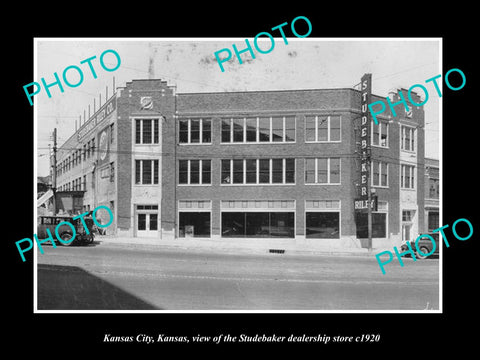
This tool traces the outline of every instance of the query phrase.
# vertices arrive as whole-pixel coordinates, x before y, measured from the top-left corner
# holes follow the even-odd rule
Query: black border
[[[164,5],[113,3],[104,11],[85,6],[71,17],[59,10],[38,12],[31,8],[31,15],[24,15],[18,34],[5,31],[9,51],[7,93],[4,99],[8,139],[5,148],[4,194],[12,194],[13,198],[3,199],[8,210],[4,225],[8,232],[2,246],[8,266],[4,272],[8,287],[4,293],[7,303],[4,311],[8,313],[7,336],[5,343],[18,351],[29,345],[34,351],[57,352],[59,344],[75,349],[74,354],[86,353],[95,356],[99,350],[123,352],[130,349],[143,351],[147,347],[136,344],[103,344],[103,334],[164,333],[174,335],[211,335],[221,332],[234,335],[245,334],[339,334],[380,333],[381,341],[377,344],[341,344],[345,347],[380,355],[379,349],[408,354],[429,353],[458,344],[465,350],[474,343],[474,328],[467,326],[476,309],[473,277],[477,252],[478,216],[473,207],[477,199],[475,135],[475,47],[466,40],[469,9],[449,9],[443,23],[431,9],[423,12],[403,4],[390,8],[385,5],[359,4],[354,7],[345,2],[336,9],[317,3],[314,10],[298,9],[278,3],[279,11],[260,12],[257,7],[248,7],[244,4],[203,5],[202,9],[174,10]],[[314,27],[310,37],[443,37],[443,73],[452,68],[460,68],[466,75],[467,85],[459,91],[450,91],[444,84],[443,99],[443,224],[451,224],[459,218],[469,218],[475,230],[473,238],[463,242],[454,239],[449,230],[450,248],[444,248],[443,269],[443,314],[173,314],[33,314],[33,256],[28,255],[25,263],[21,262],[14,241],[32,236],[33,212],[33,111],[26,101],[22,86],[33,81],[33,37],[240,37],[251,38],[260,32],[299,16],[307,16]],[[190,345],[154,345],[153,349],[160,357],[164,347],[180,352],[184,350],[227,350],[245,348],[247,344],[214,345],[210,344]],[[340,345],[291,344],[287,346],[303,350],[314,350],[318,356],[332,349],[337,355]],[[261,345],[271,351],[285,349],[286,344]],[[249,345],[253,350],[260,345]]]

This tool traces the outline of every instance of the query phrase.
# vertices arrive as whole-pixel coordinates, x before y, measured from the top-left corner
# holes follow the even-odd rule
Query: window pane
[[[270,140],[270,118],[259,118],[259,141],[262,142],[269,142]]]
[[[152,142],[152,120],[148,119],[144,119],[143,122],[143,139],[142,143],[147,144],[151,144]]]
[[[241,158],[240,160],[236,159],[234,160],[233,161],[233,183],[243,183],[243,161]]]
[[[410,168],[409,166],[405,166],[405,183],[404,187],[406,188],[410,188]]]
[[[202,142],[205,143],[210,143],[211,141],[211,120],[207,119],[203,119],[202,122],[202,128],[203,126],[202,133]]]
[[[259,182],[262,183],[270,183],[270,160],[268,159],[260,159],[259,162]]]
[[[230,123],[231,123],[230,119],[223,119],[221,124],[222,134],[222,142],[229,142],[231,141],[230,136]]]
[[[141,180],[141,162],[140,160],[136,160],[135,163],[135,182],[136,184],[140,184]]]
[[[410,144],[410,140],[411,132],[409,128],[405,128],[405,150],[411,150]]]
[[[283,159],[272,159],[272,183],[283,183]]]
[[[271,212],[270,215],[270,237],[281,237],[294,238],[294,219],[295,217],[293,212]]]
[[[210,237],[210,212],[179,212],[179,237],[185,237],[186,232],[188,236],[201,237]]]
[[[327,165],[327,160],[329,160],[325,158],[319,159],[321,158],[317,159],[318,174],[317,183],[326,183],[328,182]]]
[[[222,180],[222,184],[229,184],[231,183],[230,168],[231,161],[229,160],[222,160],[221,168],[222,174],[221,176]]]
[[[317,140],[320,141],[328,141],[328,117],[326,116],[318,116],[318,121],[317,119],[318,125],[318,136]]]
[[[135,142],[136,144],[140,144],[141,142],[141,120],[137,120],[135,121],[136,133]],[[90,142],[88,142],[88,157],[90,154]]]
[[[199,184],[199,160],[190,160],[190,184]]]
[[[193,143],[199,143],[200,139],[200,120],[198,119],[194,119],[196,120],[190,120],[190,128],[191,126],[190,135],[190,142]]]
[[[242,238],[245,234],[245,213],[237,212],[222,212],[222,237],[236,237],[241,236]]]
[[[290,116],[285,118],[285,141],[295,141],[295,117],[292,117]]]
[[[149,214],[149,224],[150,230],[158,230],[158,214]]]
[[[380,123],[381,134],[380,139],[380,146],[384,147],[388,147],[388,124],[385,123],[383,124]]]
[[[316,238],[321,239],[323,238],[328,239],[335,238],[339,238],[339,212],[306,212],[306,238]]]
[[[381,163],[381,186],[388,186],[388,164],[386,163]]]
[[[180,125],[179,123],[180,129],[180,137],[179,141],[183,144],[188,142],[188,120],[180,120]]]
[[[152,161],[150,160],[142,160],[142,168],[143,166],[142,175],[142,184],[151,184],[152,182]]]
[[[305,119],[305,131],[306,141],[315,141],[315,116],[306,116]]]
[[[272,120],[272,136],[273,142],[282,142],[283,140],[283,118],[281,117],[273,117]]]
[[[257,119],[255,118],[247,118],[246,120],[247,136],[246,142],[256,142],[256,137]]]
[[[247,237],[269,237],[269,226],[270,228],[269,219],[269,212],[245,212],[246,222],[246,227],[245,231]]]
[[[233,141],[236,142],[243,142],[244,134],[244,119],[233,119]]]
[[[146,214],[138,214],[138,230],[146,230]]]
[[[154,119],[153,121],[154,129],[154,133],[153,142],[155,143],[159,143],[159,121],[158,119]]]
[[[188,160],[179,160],[179,184],[187,184],[188,182]]]
[[[256,166],[257,160],[255,159],[247,159],[246,162],[246,183],[249,184],[256,183]]]
[[[288,183],[295,183],[295,159],[287,159],[285,160],[286,164],[286,177],[285,182]]]
[[[330,161],[330,183],[335,183],[333,184],[340,183],[340,159],[338,158],[331,158]]]
[[[340,129],[341,125],[340,116],[330,116],[330,141],[340,141]]]
[[[305,159],[305,183],[315,183],[315,159]]]
[[[379,125],[373,125],[372,142],[373,145],[379,145],[380,143],[380,131],[381,123],[377,124]]]
[[[202,183],[205,184],[210,184],[211,182],[211,160],[202,160]]]
[[[158,160],[154,160],[153,163],[154,167],[153,178],[153,182],[154,184],[158,184],[158,179],[159,169],[159,165],[158,167],[159,162]]]

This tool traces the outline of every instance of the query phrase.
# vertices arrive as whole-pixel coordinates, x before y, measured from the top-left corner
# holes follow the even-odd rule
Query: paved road
[[[397,261],[386,266],[387,273],[382,275],[374,256],[316,256],[310,255],[209,253],[200,250],[190,251],[162,248],[158,246],[103,243],[94,246],[84,247],[45,247],[45,254],[38,254],[38,310],[51,310],[422,310],[426,308],[439,310],[439,259],[429,259],[415,262],[411,259],[404,259],[405,266],[401,268]]]

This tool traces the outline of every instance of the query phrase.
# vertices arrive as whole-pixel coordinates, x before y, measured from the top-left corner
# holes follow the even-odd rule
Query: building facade
[[[354,210],[354,200],[358,196],[360,164],[359,158],[360,92],[352,88],[277,91],[259,91],[176,94],[175,88],[160,80],[134,80],[116,92],[59,150],[57,157],[57,190],[84,190],[84,209],[88,210],[100,205],[110,206],[115,221],[107,230],[120,236],[141,237],[156,237],[161,244],[162,239],[197,238],[224,241],[249,241],[257,243],[339,247],[366,247],[366,212]],[[371,124],[371,187],[378,200],[373,216],[373,247],[399,244],[403,238],[411,238],[423,230],[425,221],[424,112],[421,106],[410,106],[406,112],[402,105],[396,105],[394,117],[389,109],[379,116],[380,125]],[[406,96],[406,90],[402,89],[389,95],[392,103],[397,102],[400,91]],[[420,104],[420,99],[412,92],[412,99]],[[372,101],[386,99],[372,95]]]

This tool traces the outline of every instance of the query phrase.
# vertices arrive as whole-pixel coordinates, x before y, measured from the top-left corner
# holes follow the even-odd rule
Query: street
[[[300,254],[257,254],[225,252],[210,253],[205,250],[187,250],[151,245],[140,245],[97,242],[90,246],[46,248],[44,254],[37,253],[38,265],[38,310],[412,310],[439,310],[439,258],[414,261],[409,258],[404,258],[405,267],[401,267],[396,259],[386,266],[386,275],[382,274],[373,253],[360,256],[308,255]]]

